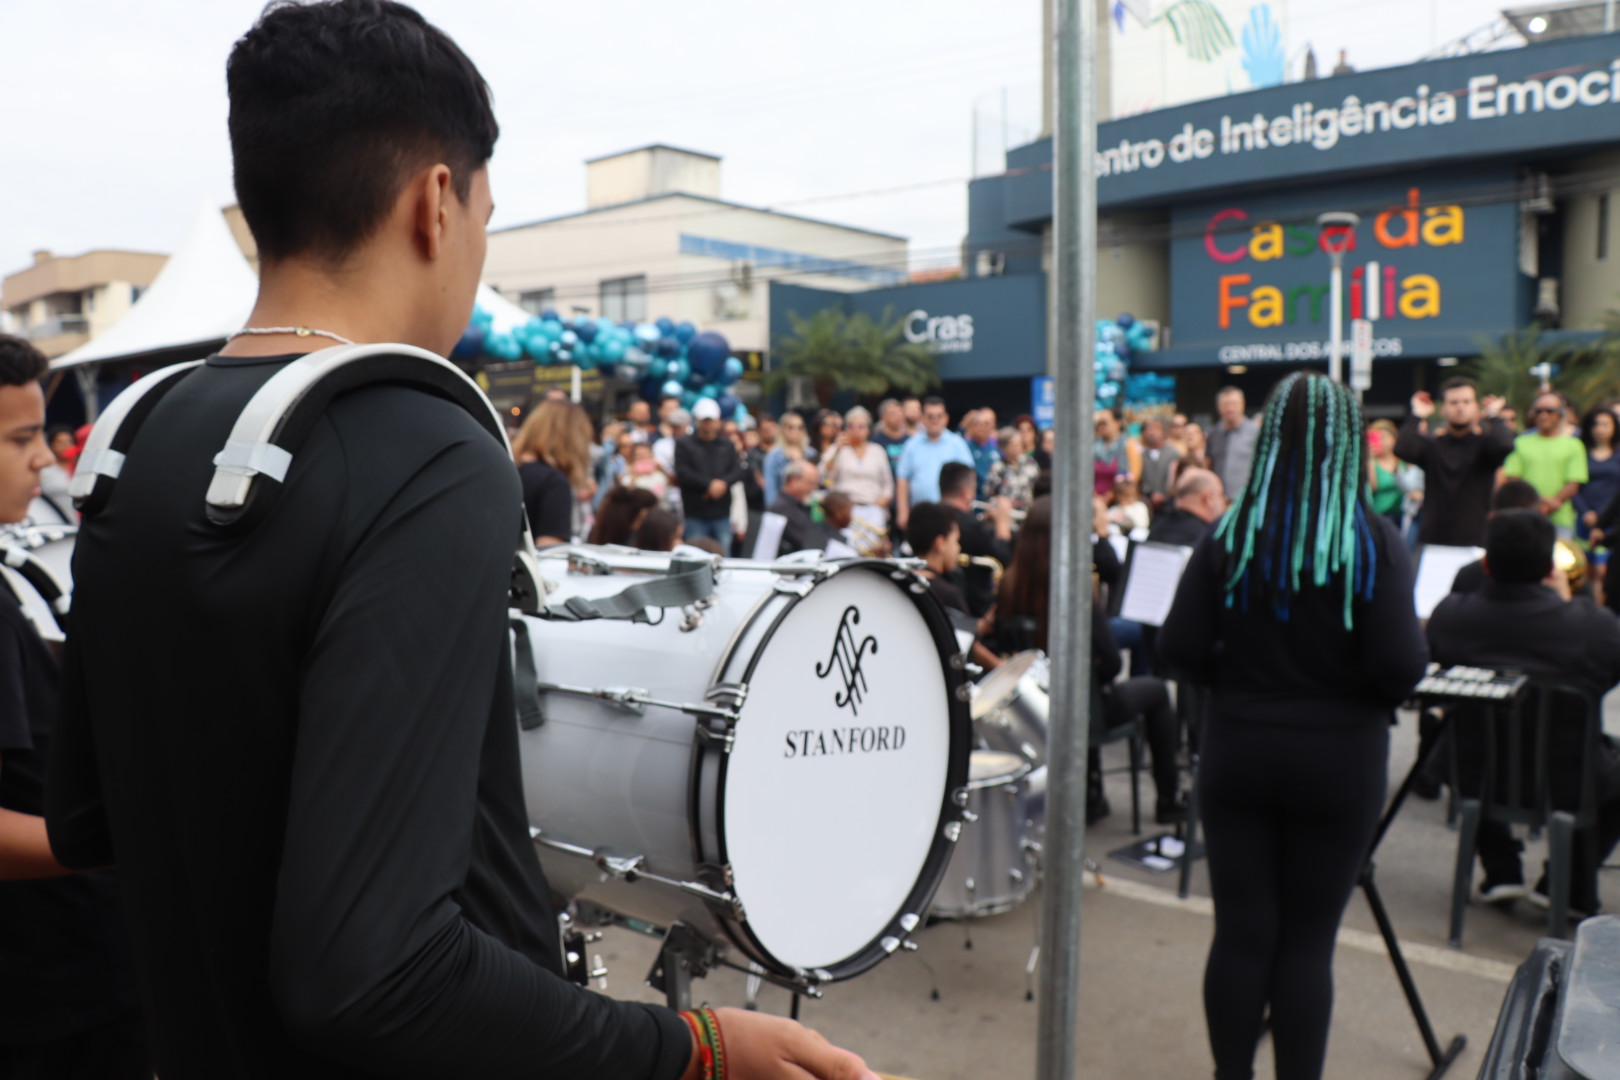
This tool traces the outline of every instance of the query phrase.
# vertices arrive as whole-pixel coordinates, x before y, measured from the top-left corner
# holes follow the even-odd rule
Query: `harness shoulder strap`
[[[161,400],[204,361],[199,360],[162,368],[136,381],[110,403],[94,426],[77,463],[68,492],[80,514],[93,515],[104,506],[121,471],[127,454],[144,422]]]
[[[313,352],[287,364],[256,392],[236,420],[227,441],[214,460],[216,470],[206,496],[209,518],[217,524],[250,527],[272,500],[272,493],[285,479],[302,442],[334,397],[348,390],[375,383],[407,385],[457,402],[506,448],[505,427],[486,396],[469,377],[442,357],[417,347],[394,343],[333,346]]]

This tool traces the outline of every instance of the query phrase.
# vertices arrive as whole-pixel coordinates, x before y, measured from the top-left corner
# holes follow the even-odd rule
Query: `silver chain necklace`
[[[247,327],[229,334],[226,340],[230,341],[242,336],[291,334],[300,337],[318,336],[327,338],[345,345],[357,344],[352,340],[332,332],[319,329],[299,326],[300,327]]]

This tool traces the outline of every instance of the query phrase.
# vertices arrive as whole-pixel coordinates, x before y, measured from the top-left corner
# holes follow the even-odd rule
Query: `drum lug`
[[[778,578],[773,584],[773,590],[779,593],[791,594],[802,598],[808,595],[817,582],[800,579]]]
[[[969,804],[971,795],[969,789],[965,787],[961,787],[952,791],[951,800],[958,808],[966,808]]]
[[[958,700],[964,702],[970,702],[972,695],[972,684],[964,682],[959,684],[955,689],[955,695]]]
[[[593,854],[593,860],[601,871],[609,877],[632,883],[638,879],[645,868],[646,856],[641,854],[627,855],[616,855],[605,849],[597,849]]]
[[[946,823],[942,829],[942,833],[949,842],[954,843],[959,841],[962,829],[962,821],[952,821]]]
[[[736,717],[733,715],[728,717],[712,716],[699,717],[696,722],[696,728],[699,738],[711,745],[718,747],[723,754],[729,754],[734,747]]]

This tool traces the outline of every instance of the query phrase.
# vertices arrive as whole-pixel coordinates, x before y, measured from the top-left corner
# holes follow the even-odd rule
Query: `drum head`
[[[965,773],[966,716],[951,692],[959,678],[949,666],[950,630],[941,613],[931,622],[920,605],[931,597],[915,597],[881,570],[853,567],[831,576],[786,610],[746,675],[750,689],[724,770],[722,817],[724,853],[753,938],[780,963],[805,970],[831,969],[875,948],[903,914],[920,914],[943,869],[949,846],[940,840],[954,771]]]
[[[1019,682],[1044,655],[1038,650],[1029,650],[1010,657],[973,686],[971,709],[972,719],[976,721],[983,719],[1005,705],[1017,695]]]

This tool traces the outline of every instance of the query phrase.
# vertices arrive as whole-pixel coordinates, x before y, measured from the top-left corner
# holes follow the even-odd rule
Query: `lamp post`
[[[1343,383],[1343,258],[1353,241],[1353,230],[1359,223],[1359,216],[1349,212],[1328,212],[1318,215],[1317,224],[1322,231],[1320,244],[1332,258],[1330,297],[1330,332],[1331,346],[1329,374],[1332,382]]]

